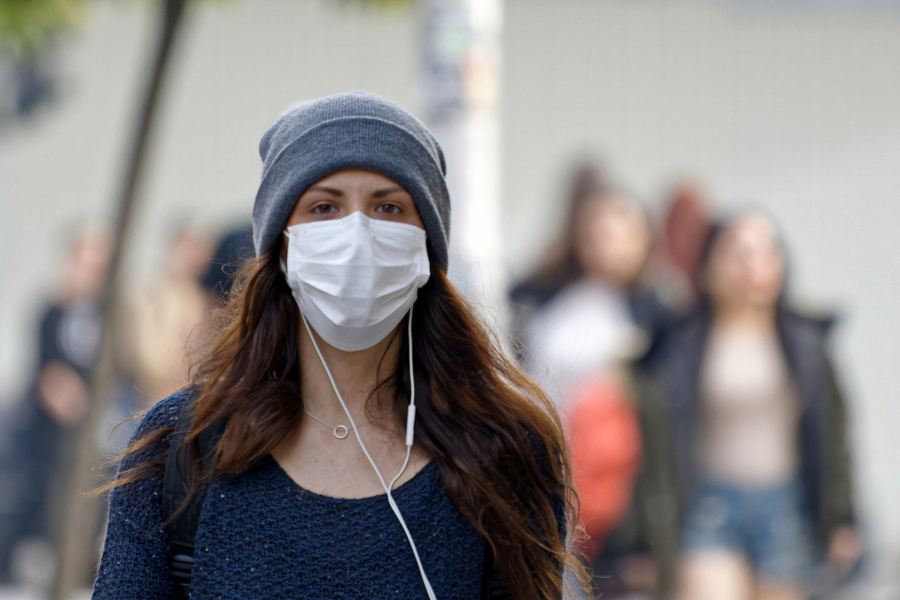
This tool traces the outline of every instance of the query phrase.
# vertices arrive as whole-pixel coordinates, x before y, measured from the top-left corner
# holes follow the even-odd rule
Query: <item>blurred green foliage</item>
[[[0,0],[0,44],[4,49],[18,53],[32,52],[48,41],[55,33],[75,25],[82,14],[84,0]]]
[[[0,0],[0,48],[18,53],[32,52],[44,44],[55,34],[77,24],[83,12],[87,0]],[[416,0],[325,0],[336,4],[349,5],[354,4],[376,9],[397,9],[413,5]],[[153,0],[161,3],[165,0]],[[195,2],[204,0],[189,0]]]

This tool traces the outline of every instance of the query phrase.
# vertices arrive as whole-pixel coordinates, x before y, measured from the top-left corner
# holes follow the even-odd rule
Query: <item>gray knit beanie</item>
[[[445,179],[446,168],[442,150],[430,131],[410,113],[398,105],[379,96],[364,91],[329,96],[293,107],[276,120],[261,139],[259,149],[263,164],[261,181],[256,197],[252,215],[254,243],[257,257],[270,250],[282,232],[299,196],[310,186],[327,175],[346,168],[360,168],[379,172],[403,186],[412,196],[424,225],[433,258],[440,265],[447,266],[450,223],[450,201]]]

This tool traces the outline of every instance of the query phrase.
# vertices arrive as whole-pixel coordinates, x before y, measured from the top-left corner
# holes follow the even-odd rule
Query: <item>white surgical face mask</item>
[[[416,300],[418,289],[428,281],[430,274],[424,230],[414,225],[371,219],[358,211],[344,218],[293,225],[284,232],[289,238],[285,272],[287,281],[304,316],[315,331],[330,345],[345,351],[357,351],[371,347],[381,341],[397,326]]]

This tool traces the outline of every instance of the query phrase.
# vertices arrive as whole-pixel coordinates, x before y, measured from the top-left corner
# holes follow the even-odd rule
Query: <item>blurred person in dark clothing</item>
[[[38,370],[36,381],[36,398],[41,411],[59,425],[70,426],[79,423],[87,413],[88,403],[86,384],[89,371],[95,360],[99,347],[101,318],[97,300],[109,263],[111,248],[111,240],[108,230],[95,230],[80,235],[73,242],[63,270],[63,284],[55,300],[45,311],[40,323]]]
[[[61,275],[61,284],[56,296],[42,314],[38,332],[38,355],[34,378],[21,404],[14,409],[11,419],[15,424],[12,428],[16,441],[8,446],[12,455],[5,458],[14,469],[15,493],[11,517],[15,524],[5,532],[7,539],[0,542],[0,571],[7,569],[16,542],[27,537],[53,540],[58,509],[55,502],[65,457],[71,450],[77,426],[86,418],[89,405],[88,376],[98,353],[102,320],[97,300],[108,269],[112,241],[108,230],[98,228],[80,232],[70,244]]]
[[[787,303],[785,291],[787,260],[784,245],[771,221],[759,213],[747,213],[712,227],[698,270],[701,298],[698,308],[667,335],[653,369],[639,374],[646,458],[636,504],[646,523],[645,532],[663,571],[676,565],[676,598],[687,600],[754,598],[761,600],[794,600],[808,597],[818,563],[823,560],[832,579],[846,576],[860,559],[861,541],[854,514],[844,401],[827,344],[833,320],[802,315]],[[680,560],[675,561],[672,551],[680,547]]]

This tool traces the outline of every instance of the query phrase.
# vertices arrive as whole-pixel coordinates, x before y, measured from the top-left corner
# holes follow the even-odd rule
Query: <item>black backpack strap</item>
[[[190,429],[194,413],[194,405],[200,392],[193,389],[181,412],[172,435],[166,464],[163,493],[163,510],[166,518],[174,514],[186,498],[188,489],[188,475],[191,464],[190,450],[184,441]],[[193,498],[190,504],[165,527],[170,539],[170,551],[168,559],[170,575],[174,585],[177,599],[188,599],[190,591],[194,549],[194,543],[203,497],[199,495]],[[203,431],[198,437],[203,472],[210,469],[218,440],[224,430],[227,421],[223,420]]]
[[[489,544],[485,546],[482,580],[482,593],[481,595],[483,600],[511,600],[512,597],[507,583],[503,575],[495,563]]]

